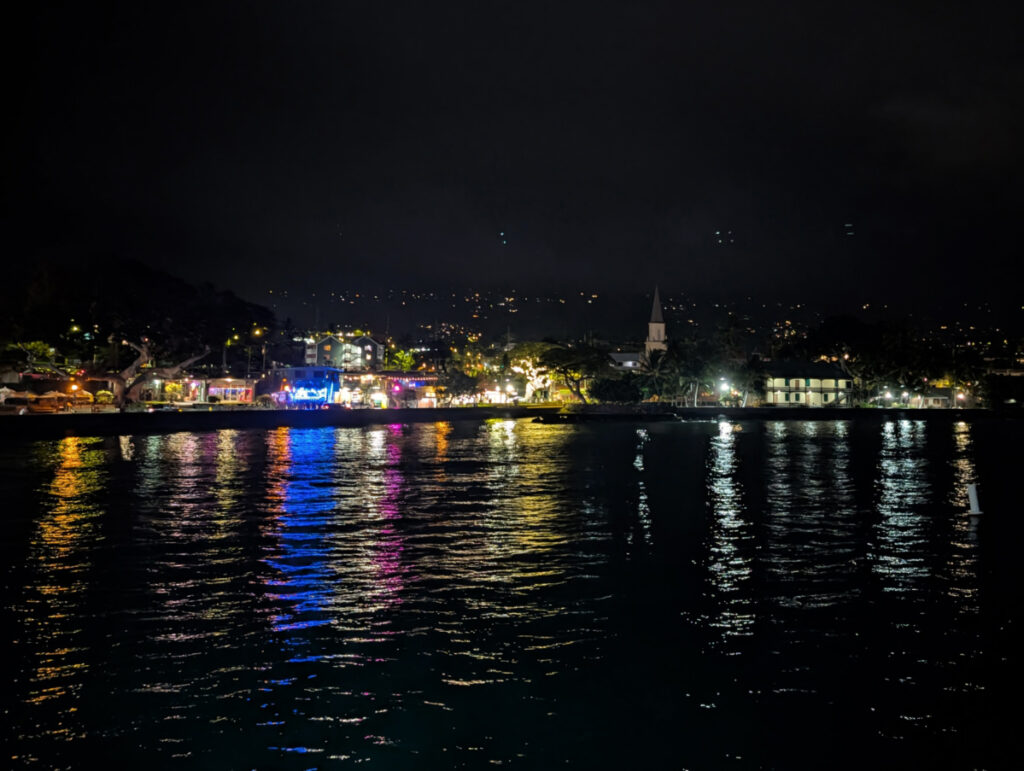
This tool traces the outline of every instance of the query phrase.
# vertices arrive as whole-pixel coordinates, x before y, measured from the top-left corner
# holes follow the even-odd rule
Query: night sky
[[[8,258],[60,261],[132,256],[190,279],[209,280],[261,302],[268,288],[474,287],[636,289],[660,284],[664,291],[854,301],[883,298],[938,303],[957,297],[1015,300],[1016,286],[1002,274],[1017,259],[1020,226],[1024,81],[1021,5],[820,3],[548,2],[401,3],[373,0],[359,3],[29,3],[5,25],[9,143],[3,216]]]

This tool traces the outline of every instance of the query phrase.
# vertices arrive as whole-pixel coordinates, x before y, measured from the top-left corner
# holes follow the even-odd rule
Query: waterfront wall
[[[0,438],[57,438],[68,436],[92,436],[164,433],[226,429],[269,429],[281,427],[309,428],[316,427],[345,427],[381,424],[522,418],[559,412],[557,407],[539,408],[517,407],[480,407],[473,408],[322,410],[265,410],[259,409],[107,413],[10,415],[0,418]]]
[[[948,409],[824,407],[738,407],[731,408],[705,407],[690,408],[669,407],[668,411],[684,419],[704,419],[720,416],[728,420],[846,420],[918,420],[943,422],[964,421],[970,422],[989,419],[1005,419],[1009,417],[1024,417],[1020,411],[995,411],[980,409]]]
[[[75,436],[127,435],[227,429],[252,429],[334,427],[353,427],[378,424],[512,419],[557,415],[559,407],[497,407],[359,410],[262,410],[164,411],[152,412],[13,415],[0,418],[0,439],[22,438],[41,439]],[[993,418],[1003,420],[1012,415],[981,410],[806,408],[725,408],[709,407],[687,408],[645,405],[643,410],[604,407],[578,411],[583,420],[612,417],[642,421],[652,416],[664,417],[668,413],[685,420],[880,420],[975,421]]]

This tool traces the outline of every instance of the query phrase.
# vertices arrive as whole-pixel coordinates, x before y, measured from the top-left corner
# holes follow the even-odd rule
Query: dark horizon
[[[192,6],[169,13],[127,3],[102,12],[80,5],[31,6],[10,26],[20,41],[8,55],[15,88],[17,145],[9,159],[3,223],[8,253],[26,261],[70,262],[132,257],[195,282],[210,281],[260,303],[272,286],[298,293],[371,286],[434,289],[453,286],[650,291],[654,285],[700,298],[761,295],[786,302],[899,303],[908,309],[1014,298],[1016,287],[1002,275],[1016,255],[1016,217],[1021,209],[1019,132],[1024,85],[1018,7],[930,8],[927,15],[886,5],[849,11],[797,4],[781,9],[745,3],[733,8],[646,2],[637,4],[447,6]]]

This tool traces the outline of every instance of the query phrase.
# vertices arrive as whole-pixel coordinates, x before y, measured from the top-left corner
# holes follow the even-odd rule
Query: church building
[[[658,288],[656,286],[647,335],[642,352],[614,352],[610,354],[614,367],[621,371],[639,371],[645,362],[649,361],[653,351],[663,351],[667,350],[666,326],[664,321]]]
[[[658,287],[656,287],[652,307],[651,318],[648,324],[648,333],[645,342],[644,357],[649,361],[653,351],[667,351],[666,336],[666,327],[663,316],[660,300]]]

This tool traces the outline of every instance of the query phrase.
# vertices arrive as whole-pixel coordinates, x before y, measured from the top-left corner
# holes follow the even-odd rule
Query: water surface
[[[384,768],[562,767],[803,768],[915,765],[971,768],[1010,765],[1016,728],[999,699],[1020,699],[1020,529],[1013,481],[1017,424],[901,422],[697,422],[641,425],[538,425],[527,421],[201,433],[27,442],[0,448],[0,486],[5,504],[2,614],[8,642],[3,693],[8,766],[84,768],[97,762],[165,768],[335,768],[367,761]],[[985,514],[976,528],[965,514],[968,484],[979,483]]]

